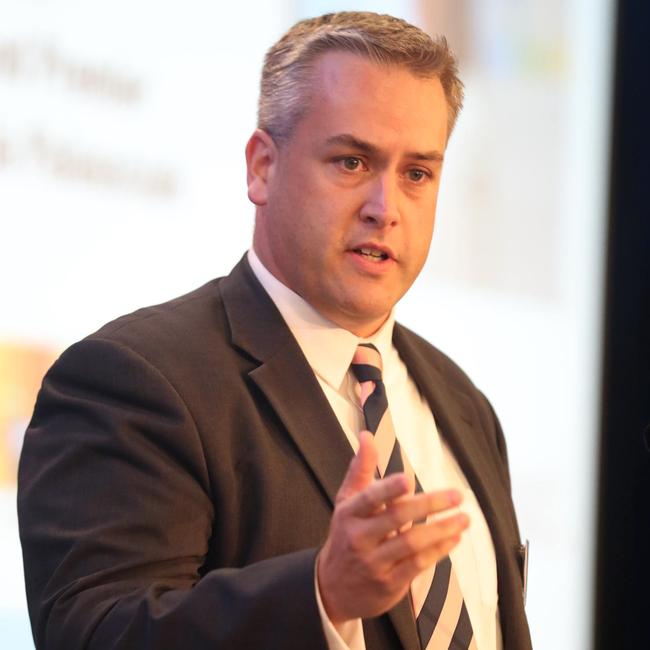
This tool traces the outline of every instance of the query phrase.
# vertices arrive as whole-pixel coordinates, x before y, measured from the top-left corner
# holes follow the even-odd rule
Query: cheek
[[[428,254],[432,238],[434,222],[429,216],[425,222],[424,217],[419,223],[419,228],[417,225],[410,234],[409,240],[410,242],[410,253],[418,268],[418,272],[424,263]]]

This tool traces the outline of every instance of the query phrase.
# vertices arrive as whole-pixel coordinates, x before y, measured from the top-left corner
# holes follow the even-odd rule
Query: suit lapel
[[[262,392],[276,413],[332,505],[353,454],[352,450],[312,370],[275,305],[255,277],[245,257],[222,282],[220,287],[231,330],[232,343],[260,363],[248,375]]]
[[[292,351],[280,351],[249,375],[264,394],[275,411],[282,421],[297,447],[333,506],[337,492],[353,456],[353,452],[311,369],[305,360],[296,358]]]

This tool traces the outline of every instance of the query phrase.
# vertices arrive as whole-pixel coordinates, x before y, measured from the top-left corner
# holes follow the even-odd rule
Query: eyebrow
[[[364,140],[358,138],[350,134],[345,133],[329,137],[326,141],[326,145],[342,145],[347,146],[370,155],[379,155],[380,151],[376,146]],[[443,154],[435,150],[426,152],[407,152],[406,157],[417,160],[439,162],[443,162]]]

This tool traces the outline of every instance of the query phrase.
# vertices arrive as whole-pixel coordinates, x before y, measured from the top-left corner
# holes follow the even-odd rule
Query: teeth
[[[358,249],[361,254],[368,256],[378,261],[383,259],[387,259],[388,256],[384,253],[380,251],[375,249],[365,248]]]

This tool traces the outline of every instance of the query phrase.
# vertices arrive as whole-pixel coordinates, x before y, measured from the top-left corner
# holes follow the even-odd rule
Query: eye
[[[408,170],[407,175],[408,179],[416,183],[421,183],[431,176],[429,172],[419,168],[415,168]]]
[[[337,162],[342,166],[345,171],[353,172],[364,168],[364,163],[360,158],[353,156],[345,156],[347,157],[340,158]]]

